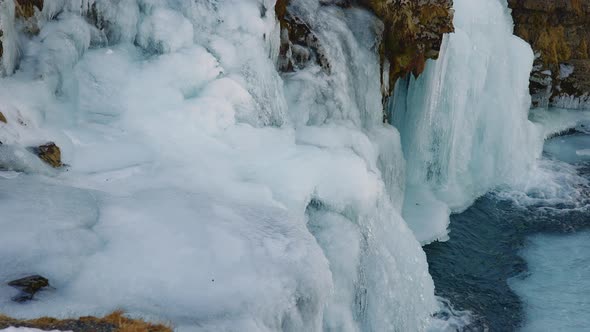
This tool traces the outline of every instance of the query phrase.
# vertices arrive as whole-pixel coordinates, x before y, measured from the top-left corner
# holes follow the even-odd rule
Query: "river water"
[[[546,141],[539,171],[548,178],[544,184],[533,186],[524,191],[516,191],[505,188],[490,193],[479,199],[467,210],[451,217],[450,240],[446,242],[435,242],[425,247],[428,258],[430,272],[435,282],[437,295],[449,299],[457,310],[471,311],[471,323],[463,329],[470,331],[556,331],[582,331],[589,326],[590,308],[590,252],[588,248],[590,237],[590,150],[590,135],[582,123],[577,128]]]

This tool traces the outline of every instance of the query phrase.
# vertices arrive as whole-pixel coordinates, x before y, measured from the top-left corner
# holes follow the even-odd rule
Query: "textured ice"
[[[321,5],[317,0],[291,0],[291,11],[304,18],[318,39],[331,70],[312,64],[295,72],[281,75],[276,71],[280,32],[272,0],[179,1],[175,0],[48,0],[39,16],[40,32],[36,37],[17,34],[10,19],[0,14],[5,52],[1,68],[10,76],[0,80],[0,109],[9,122],[0,126],[0,205],[2,211],[0,241],[0,281],[34,273],[46,275],[57,289],[40,292],[32,303],[22,306],[8,300],[15,290],[0,285],[0,311],[18,317],[100,315],[119,309],[141,317],[172,322],[181,331],[341,331],[424,331],[439,308],[421,243],[445,238],[449,213],[466,207],[473,199],[500,184],[512,184],[532,168],[548,130],[528,122],[528,76],[533,56],[524,42],[511,35],[512,25],[505,3],[494,0],[455,0],[457,33],[446,37],[439,62],[429,64],[421,79],[398,83],[393,109],[396,128],[383,123],[377,34],[384,27],[369,13],[360,9]],[[33,156],[27,148],[52,140],[60,146],[67,169],[53,170]],[[433,324],[443,329],[454,329],[464,318]],[[90,25],[84,15],[90,15],[96,26]]]
[[[103,315],[117,308],[142,317],[171,322],[182,331],[312,331],[333,329],[347,331],[425,330],[437,305],[424,253],[400,214],[405,189],[405,162],[397,129],[381,123],[382,113],[376,32],[380,26],[367,11],[318,5],[315,1],[292,1],[325,46],[334,75],[314,65],[282,77],[276,71],[279,29],[273,10],[275,1],[236,0],[218,1],[61,1],[48,1],[39,18],[39,37],[18,36],[22,42],[6,50],[20,55],[20,68],[11,76],[0,80],[0,107],[9,124],[1,124],[0,172],[0,227],[0,281],[35,273],[48,277],[55,289],[37,293],[36,300],[24,306],[9,301],[15,289],[0,285],[0,311],[16,317]],[[67,169],[56,171],[46,166],[25,148],[52,140],[60,146]],[[98,30],[83,18],[92,4],[97,10]]]
[[[498,185],[516,183],[534,167],[535,159],[540,156],[543,140],[535,126],[527,119],[530,100],[528,89],[530,71],[533,61],[533,51],[524,41],[512,35],[513,25],[505,1],[471,0],[455,0],[454,4],[455,14],[455,33],[444,38],[439,61],[428,63],[425,73],[418,78],[398,82],[394,101],[390,106],[394,125],[400,130],[404,154],[407,160],[407,189],[403,215],[422,243],[446,237],[449,210],[459,212],[471,204],[474,199]]]

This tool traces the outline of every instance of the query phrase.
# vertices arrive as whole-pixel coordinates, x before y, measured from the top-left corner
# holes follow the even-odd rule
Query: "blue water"
[[[590,231],[585,231],[567,235],[540,234],[529,237],[521,254],[528,264],[528,273],[509,280],[510,287],[523,299],[525,315],[523,331],[537,332],[546,331],[588,331],[590,327]]]
[[[557,306],[539,309],[539,303],[560,301],[555,299],[572,289],[571,283],[555,274],[545,273],[537,258],[544,253],[544,243],[550,248],[556,245],[543,240],[543,236],[556,237],[579,236],[590,230],[590,186],[585,182],[590,176],[590,134],[573,131],[564,136],[556,137],[546,142],[544,158],[546,167],[557,174],[555,178],[564,185],[550,193],[532,190],[518,197],[501,191],[491,193],[477,200],[474,205],[462,213],[451,216],[450,240],[446,242],[436,242],[425,247],[437,294],[450,300],[456,309],[470,311],[473,315],[471,324],[463,329],[467,331],[514,331],[523,329],[529,331],[553,331],[558,328],[562,331],[585,331],[581,329],[567,329],[570,323],[575,325],[580,319],[568,319],[563,310],[571,310],[574,316],[585,314],[572,308],[586,300],[583,292],[572,294],[579,299],[564,298],[562,302],[572,304],[568,308]],[[563,311],[554,313],[553,325],[544,325],[538,322],[551,309]],[[589,262],[590,251],[577,251],[576,262]],[[558,261],[561,255],[571,256],[571,250],[553,251],[553,259]],[[543,295],[533,291],[534,286],[551,289]],[[536,251],[526,251],[535,245]],[[549,329],[539,329],[540,325]]]

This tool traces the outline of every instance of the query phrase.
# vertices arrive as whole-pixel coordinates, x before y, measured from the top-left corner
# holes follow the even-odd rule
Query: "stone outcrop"
[[[439,53],[442,42],[443,35],[454,31],[453,24],[453,17],[452,0],[360,0],[360,4],[372,10],[384,23],[384,30],[380,52],[383,63],[389,62],[389,82],[382,82],[392,89],[396,80],[411,73],[417,76],[423,72],[426,64],[426,60],[438,58]]]
[[[295,70],[303,68],[308,62],[313,61],[322,67],[325,71],[329,72],[330,66],[321,49],[322,47],[317,37],[305,21],[288,11],[289,0],[278,0],[275,6],[275,12],[279,21],[281,30],[281,44],[279,54],[279,61],[278,66],[280,71],[285,72],[291,72]]]
[[[533,97],[533,106],[546,106],[550,105],[572,107],[578,107],[590,104],[590,56],[589,52],[590,38],[590,0],[509,0],[509,5],[512,9],[512,14],[515,24],[514,33],[530,43],[536,55],[535,63],[531,78],[530,90]]]

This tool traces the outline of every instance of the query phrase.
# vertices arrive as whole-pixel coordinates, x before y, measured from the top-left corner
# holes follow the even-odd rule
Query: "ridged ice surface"
[[[275,67],[280,30],[273,11],[274,1],[237,0],[179,1],[172,0],[88,1],[48,1],[39,17],[39,36],[14,35],[18,41],[6,51],[21,55],[16,73],[0,80],[0,109],[9,122],[0,126],[0,162],[7,170],[0,172],[0,282],[34,273],[48,277],[55,290],[40,292],[30,304],[22,305],[9,301],[15,290],[0,283],[0,312],[20,317],[98,315],[122,308],[131,314],[171,322],[180,330],[229,331],[420,331],[426,328],[437,303],[424,252],[401,216],[406,166],[397,129],[381,123],[382,115],[376,33],[379,24],[365,11],[318,5],[315,1],[293,1],[297,11],[306,18],[323,44],[332,69],[330,76],[316,65],[281,77]],[[52,170],[26,149],[52,140],[61,148],[66,169]],[[88,23],[88,14],[102,30]]]

